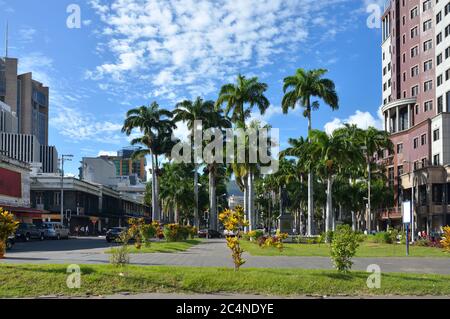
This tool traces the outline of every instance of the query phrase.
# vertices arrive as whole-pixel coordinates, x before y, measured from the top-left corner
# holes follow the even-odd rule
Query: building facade
[[[401,202],[413,199],[414,207],[414,229],[430,233],[441,231],[441,227],[450,223],[448,207],[450,190],[450,63],[450,2],[439,0],[389,0],[382,19],[382,105],[381,109],[384,119],[384,129],[391,133],[391,139],[394,145],[394,151],[377,154],[378,160],[386,165],[389,183],[394,190],[395,207],[381,212],[380,221],[384,227],[388,224],[401,224]]]

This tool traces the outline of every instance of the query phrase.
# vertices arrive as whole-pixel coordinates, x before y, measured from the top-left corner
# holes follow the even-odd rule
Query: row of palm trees
[[[364,131],[350,125],[336,131],[331,135],[312,129],[312,111],[318,110],[320,100],[335,110],[339,108],[339,100],[332,80],[325,78],[326,70],[308,70],[298,69],[295,75],[284,78],[282,109],[285,114],[297,107],[304,108],[304,115],[308,120],[308,137],[288,140],[291,146],[280,155],[280,171],[272,176],[260,176],[260,166],[256,163],[249,163],[248,157],[244,163],[235,162],[227,165],[220,163],[204,164],[201,159],[201,150],[193,148],[192,167],[188,165],[169,168],[176,163],[165,164],[161,170],[159,159],[163,156],[170,159],[172,149],[179,141],[173,139],[172,134],[177,125],[182,122],[186,124],[191,133],[191,142],[188,147],[193,147],[192,139],[196,131],[196,121],[202,121],[203,129],[214,128],[224,129],[232,127],[245,129],[250,127],[259,128],[259,122],[247,122],[255,107],[263,115],[271,104],[265,94],[268,88],[267,84],[259,82],[257,77],[247,78],[239,74],[236,82],[222,86],[216,101],[206,101],[199,97],[193,101],[188,100],[178,103],[173,112],[160,108],[156,102],[148,106],[144,106],[128,111],[122,131],[129,136],[139,131],[140,136],[131,140],[131,145],[141,145],[145,147],[134,154],[135,157],[150,155],[152,180],[151,184],[152,218],[156,220],[161,218],[161,202],[165,209],[173,207],[175,219],[179,219],[179,208],[188,211],[193,199],[194,207],[193,221],[196,227],[200,224],[199,207],[199,169],[203,168],[208,177],[208,182],[210,227],[215,229],[217,224],[217,211],[216,180],[232,175],[244,194],[244,209],[250,222],[250,229],[256,228],[255,199],[263,195],[258,183],[265,180],[271,183],[275,180],[279,190],[287,187],[290,191],[295,183],[299,191],[303,190],[303,177],[307,174],[307,234],[313,234],[314,206],[314,188],[320,179],[326,180],[326,203],[327,229],[331,228],[333,205],[333,185],[338,179],[347,178],[357,181],[362,177],[360,163],[367,163],[369,175],[373,170],[379,170],[372,162],[372,155],[380,149],[391,147],[387,134],[372,128]],[[179,169],[192,172],[193,181],[185,184],[181,179],[182,173],[164,174]],[[190,186],[193,190],[193,198],[186,201],[185,197]],[[184,186],[176,190],[170,190],[170,183]],[[164,176],[163,186],[161,194],[159,178]],[[280,207],[282,199],[280,190]]]

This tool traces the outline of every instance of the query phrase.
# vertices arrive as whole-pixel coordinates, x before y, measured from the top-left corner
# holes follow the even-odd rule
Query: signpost
[[[412,210],[412,206],[410,201],[405,201],[402,206],[403,224],[405,225],[406,239],[406,256],[409,256],[409,226],[411,222],[411,217],[412,213],[411,208]]]

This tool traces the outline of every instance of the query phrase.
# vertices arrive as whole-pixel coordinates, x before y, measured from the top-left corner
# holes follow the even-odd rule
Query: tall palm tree
[[[216,109],[218,109],[225,104],[224,113],[228,117],[231,111],[231,121],[239,127],[245,128],[245,120],[249,118],[252,110],[255,105],[258,108],[261,114],[264,114],[267,109],[271,104],[265,95],[268,85],[264,83],[259,82],[257,77],[253,77],[248,79],[246,77],[239,74],[237,78],[237,82],[234,84],[227,84],[223,86],[220,91],[219,96],[216,102]]]
[[[134,130],[138,130],[143,135],[130,141],[132,145],[144,145],[147,149],[141,149],[132,155],[136,158],[150,155],[151,159],[152,189],[152,219],[157,221],[160,217],[159,201],[158,192],[158,156],[165,154],[174,142],[171,139],[172,132],[175,126],[171,119],[173,114],[169,111],[161,108],[155,101],[149,106],[143,106],[129,110],[126,115],[122,130],[128,137],[132,134]]]
[[[214,112],[215,105],[213,101],[203,101],[203,99],[199,97],[194,101],[186,100],[177,104],[175,110],[173,111],[174,115],[174,122],[185,122],[191,132],[191,138],[194,138],[195,131],[197,128],[195,126],[196,121],[200,121],[204,124],[208,123],[211,117]],[[199,163],[201,159],[195,157],[198,150],[194,150],[194,165],[195,163],[194,172],[194,195],[196,204],[194,211],[194,224],[198,229],[200,220],[199,218],[198,195],[199,194],[198,187],[199,182],[198,179],[198,171]]]
[[[224,111],[227,118],[231,112],[231,121],[239,128],[245,129],[246,125],[245,121],[250,117],[252,109],[256,106],[263,115],[267,109],[271,105],[265,94],[268,87],[266,83],[259,82],[257,77],[253,77],[248,79],[244,76],[238,75],[237,80],[235,84],[227,84],[223,86],[220,91],[219,96],[216,102],[216,111],[225,105]],[[235,166],[235,171],[242,173],[235,176],[238,184],[244,188],[244,209],[248,217],[252,218],[254,211],[254,200],[253,191],[254,175],[248,162],[244,163],[237,163],[240,167],[237,171]],[[253,227],[252,221],[249,228]]]
[[[283,87],[284,95],[282,102],[282,109],[285,114],[288,112],[289,108],[294,109],[299,103],[304,109],[304,116],[308,118],[308,136],[312,128],[311,114],[313,110],[318,108],[318,103],[311,100],[314,97],[321,99],[334,110],[338,109],[339,105],[339,100],[335,89],[335,85],[333,81],[324,77],[328,70],[321,69],[311,70],[307,71],[301,68],[296,71],[296,74],[285,78]],[[313,230],[312,226],[313,222],[313,213],[314,209],[313,204],[313,173],[309,169],[308,178],[308,235],[313,235]]]
[[[355,172],[358,171],[366,171],[367,185],[368,211],[367,230],[370,234],[372,224],[371,215],[372,193],[371,195],[372,188],[371,186],[374,167],[377,167],[373,160],[373,155],[381,150],[386,150],[393,151],[393,144],[390,139],[388,132],[371,127],[365,130],[359,128],[355,125],[346,124],[343,128],[336,130],[335,134],[343,136],[347,144],[345,147],[352,145],[355,150],[355,154],[359,153],[359,159],[354,161],[353,165],[359,164],[359,169],[354,167]]]

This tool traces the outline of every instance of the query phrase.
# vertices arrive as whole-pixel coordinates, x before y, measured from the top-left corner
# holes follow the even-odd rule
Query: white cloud
[[[216,85],[236,75],[239,71],[244,72],[274,63],[280,55],[292,56],[292,51],[299,52],[311,33],[323,29],[324,33],[330,30],[342,30],[344,23],[336,18],[330,20],[323,12],[325,8],[343,3],[349,3],[353,0],[325,0],[321,1],[299,0],[203,0],[199,1],[187,0],[117,0],[108,2],[104,0],[90,0],[91,5],[104,23],[104,28],[99,30],[106,42],[100,46],[106,48],[113,54],[113,60],[108,61],[87,72],[87,77],[96,80],[123,82],[131,75],[140,80],[148,80],[146,88],[153,95],[175,100],[181,88],[186,90],[192,96],[208,94],[216,90]]]
[[[20,58],[18,67],[19,69],[19,73],[33,72],[33,78],[47,86],[53,86],[52,76],[50,74],[53,70],[53,60],[39,52],[31,52],[31,53]]]
[[[356,124],[359,128],[366,129],[369,127],[374,127],[378,129],[382,129],[382,122],[380,118],[376,118],[372,116],[369,112],[364,112],[357,110],[354,114],[345,119],[334,118],[333,120],[325,124],[324,129],[327,134],[331,134],[335,130],[344,126],[344,124]]]
[[[37,31],[33,28],[29,27],[25,27],[19,30],[19,39],[24,42],[27,43],[32,41]]]

